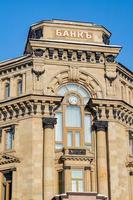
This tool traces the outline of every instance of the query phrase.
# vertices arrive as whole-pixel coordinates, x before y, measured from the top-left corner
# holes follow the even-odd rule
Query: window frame
[[[20,77],[17,81],[17,95],[20,96],[22,95],[23,91],[23,81]],[[21,81],[21,92],[20,94],[19,88],[19,84]]]
[[[131,131],[129,131],[129,153],[132,157],[133,155],[133,132]]]
[[[3,185],[2,192],[2,198],[3,200],[7,199],[5,200],[10,200],[11,198],[9,197],[12,197],[12,182],[13,178],[12,180],[13,176],[13,172],[11,171],[4,171],[3,174],[3,182],[2,187]],[[11,173],[10,174],[10,175],[7,174]]]
[[[85,190],[85,176],[84,169],[82,168],[72,168],[71,171],[71,188],[72,192],[84,192]],[[72,175],[73,177],[72,172],[75,171],[73,170],[82,172],[82,178],[73,178]],[[79,181],[82,181],[83,187],[83,191],[80,191],[79,188]],[[73,191],[72,188],[73,187],[72,184],[73,181],[76,181],[76,191]]]
[[[13,151],[14,149],[14,138],[15,130],[14,126],[7,126],[9,127],[2,128],[2,139],[3,143],[2,141],[3,145],[3,150],[7,152]],[[11,144],[11,148],[8,148],[7,145],[7,140],[9,131],[11,131],[12,136],[11,141],[12,139]]]
[[[78,91],[70,90],[71,91],[67,90],[69,91],[65,91],[64,98],[62,103],[60,107],[56,112],[56,113],[61,112],[62,114],[62,141],[59,141],[59,142],[55,140],[55,146],[59,144],[61,145],[62,143],[62,149],[63,147],[68,148],[83,148],[83,147],[87,148],[91,148],[92,146],[92,130],[91,133],[91,143],[87,144],[89,143],[85,142],[85,124],[84,126],[85,115],[87,114],[91,116],[91,113],[85,109],[86,104],[84,102],[85,98],[89,98],[89,91],[88,93],[88,97],[82,97],[80,93]],[[75,105],[70,104],[70,102],[68,100],[70,96],[74,96],[72,95],[77,96],[78,100],[79,99],[76,105],[80,107],[81,117],[81,127],[67,127],[65,124],[66,107],[69,105],[73,106]],[[73,135],[73,137],[72,141],[73,145],[72,146],[68,146],[67,143],[67,135],[68,131],[72,131]],[[74,132],[76,135],[76,131],[79,131],[80,133],[80,146],[76,146],[75,143],[75,139]],[[87,90],[83,87],[77,84],[80,89],[80,87],[85,90],[86,94],[87,92]],[[67,84],[63,85],[65,86],[66,85],[67,87]],[[91,121],[92,123],[92,118]],[[74,82],[73,84],[75,84]],[[57,122],[58,124],[58,121]]]
[[[11,89],[10,80],[9,80],[5,82],[5,96],[4,94],[5,98],[9,98],[11,94]],[[8,87],[7,88],[7,86],[8,86]],[[7,91],[7,89],[8,89],[8,90]]]

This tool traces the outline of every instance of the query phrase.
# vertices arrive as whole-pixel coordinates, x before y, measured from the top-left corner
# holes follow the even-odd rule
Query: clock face
[[[73,104],[77,104],[78,100],[79,99],[75,96],[70,96],[69,99],[69,103],[75,105]]]

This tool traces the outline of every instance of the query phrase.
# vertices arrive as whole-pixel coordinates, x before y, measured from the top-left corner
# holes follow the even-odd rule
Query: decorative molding
[[[91,168],[92,167],[87,166],[86,167],[85,165],[84,170],[89,170],[90,172]]]
[[[113,63],[115,60],[115,56],[113,55],[110,55],[106,56],[106,61],[109,63]]]
[[[103,52],[99,52],[83,50],[71,49],[56,48],[46,47],[44,51],[44,48],[42,54],[41,52],[41,57],[42,56],[46,59],[51,59],[55,60],[55,59],[60,61],[62,60],[74,62],[76,61],[81,62],[98,63],[104,63],[105,61],[105,57]],[[38,57],[40,54],[40,52],[38,56],[37,54]],[[106,55],[108,55],[107,52]],[[36,53],[38,54],[38,52]],[[110,54],[109,55],[110,57]]]
[[[32,68],[32,74],[33,72],[36,76],[38,81],[39,81],[39,78],[43,73],[44,75],[45,69],[42,71],[38,71]]]
[[[103,98],[103,92],[102,87],[98,81],[91,75],[87,73],[84,71],[79,70],[79,68],[72,66],[74,67],[70,67],[70,70],[63,71],[58,74],[54,77],[52,79],[48,85],[47,89],[47,93],[50,95],[55,95],[57,90],[60,85],[70,82],[70,80],[74,82],[78,83],[82,85],[91,93],[92,97],[97,98],[95,97],[102,98]]]
[[[7,63],[7,65],[3,67],[1,65],[0,71],[0,75],[6,78],[7,74],[8,75],[7,79],[8,78],[10,74],[11,77],[11,72],[12,72],[14,77],[14,75],[17,76],[15,75],[20,74],[20,70],[27,69],[27,68],[31,68],[33,66],[33,62],[32,57],[27,58],[29,59],[24,58],[26,59],[22,61],[24,62],[18,62],[20,61],[12,63],[8,65]]]
[[[45,112],[48,116],[53,115],[60,104],[61,104],[63,97],[55,96],[39,95],[31,94],[33,95],[27,95],[19,97],[9,100],[1,102],[0,107],[0,122],[2,122],[6,120],[11,120],[15,118],[21,118],[25,116],[29,116],[38,115],[43,117]]]
[[[133,127],[133,107],[128,104],[125,102],[120,100],[102,99],[97,99],[91,98],[87,106],[90,111],[91,111],[93,115],[95,120],[102,121],[118,121],[130,128]]]
[[[19,163],[20,161],[18,157],[17,159],[17,157],[12,155],[8,153],[0,153],[0,165],[2,165],[10,163]]]
[[[97,132],[102,131],[107,131],[108,127],[108,122],[106,121],[95,121],[94,124],[94,126]]]
[[[131,176],[133,176],[133,171],[130,171],[129,174]]]
[[[42,49],[35,49],[34,51],[34,55],[37,57],[42,57],[45,51]]]
[[[42,119],[43,127],[44,128],[46,129],[47,128],[53,129],[55,124],[57,123],[57,119],[52,117],[45,117]]]

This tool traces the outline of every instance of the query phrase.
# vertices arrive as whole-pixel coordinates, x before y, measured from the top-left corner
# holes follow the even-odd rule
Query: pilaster
[[[43,187],[44,185],[43,192],[43,200],[48,200],[52,199],[55,194],[55,181],[56,183],[55,176],[55,152],[54,147],[55,149],[54,140],[54,126],[56,123],[56,119],[51,117],[45,117],[42,119],[44,131],[43,134]]]
[[[96,121],[94,127],[95,125],[97,140],[97,170],[97,174],[98,182],[97,180],[98,193],[103,194],[108,196],[108,180],[107,163],[107,138],[106,133],[107,135],[108,122],[106,121]]]

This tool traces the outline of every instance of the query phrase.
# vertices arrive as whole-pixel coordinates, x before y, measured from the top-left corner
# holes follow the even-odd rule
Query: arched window
[[[90,96],[90,95],[86,89],[80,85],[73,83],[69,83],[65,85],[64,85],[58,89],[57,94],[65,97],[62,103],[62,104],[56,113],[57,123],[56,127],[55,134],[56,149],[59,149],[63,147],[75,147],[73,148],[85,147],[85,146],[89,148],[91,147],[91,117],[90,113],[86,110],[85,111],[85,106],[89,100]]]
[[[6,82],[5,85],[5,98],[11,97],[10,96],[10,82]]]
[[[22,80],[20,78],[17,83],[17,90],[18,96],[22,94]]]

